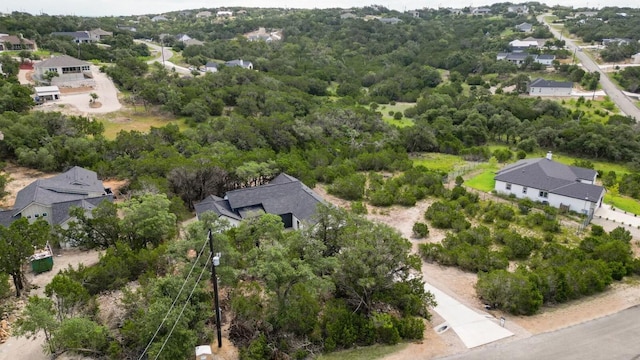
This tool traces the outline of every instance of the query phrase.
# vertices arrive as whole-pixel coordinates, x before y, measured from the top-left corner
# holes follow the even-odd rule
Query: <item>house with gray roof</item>
[[[298,229],[307,224],[313,223],[313,217],[319,204],[324,204],[322,198],[297,179],[289,175],[282,173],[266,185],[240,189],[227,192],[223,198],[211,195],[195,205],[197,217],[204,213],[210,211],[227,220],[233,226],[237,226],[242,220],[258,216],[267,213],[281,216],[285,229]]]
[[[73,207],[80,207],[89,213],[103,201],[113,201],[113,195],[110,189],[105,187],[95,172],[76,166],[64,173],[45,179],[36,180],[18,192],[13,208],[0,212],[0,224],[8,226],[14,221],[20,218],[26,218],[31,222],[42,219],[53,225],[59,225],[66,229],[70,220],[69,210]]]
[[[573,82],[560,82],[552,80],[546,80],[542,78],[539,78],[532,81],[529,85],[529,95],[534,96],[571,96],[572,91],[573,87]]]
[[[240,60],[233,60],[225,62],[226,67],[241,67],[243,68],[252,70],[253,69],[253,65],[250,61],[246,61],[242,59],[238,59]]]
[[[529,23],[524,22],[515,26],[516,30],[520,32],[522,32],[529,33],[533,31],[533,25]]]
[[[555,60],[555,55],[542,55],[532,54],[521,52],[514,53],[510,52],[501,52],[496,55],[496,60],[505,60],[513,63],[517,65],[521,65],[526,62],[527,58],[531,58],[533,62],[539,63],[546,66],[550,66],[553,64],[553,60]]]
[[[49,85],[79,86],[86,85],[90,85],[94,84],[93,76],[90,63],[83,61],[67,55],[59,55],[37,63],[34,66],[35,71],[34,76],[37,81],[42,82],[47,82],[46,75],[50,71],[58,74],[58,76],[52,78]]]
[[[591,215],[596,208],[601,206],[604,195],[604,188],[596,184],[597,173],[595,170],[566,165],[553,161],[551,152],[544,158],[523,159],[498,171],[495,177],[495,191],[501,194],[514,195],[518,198],[526,198],[565,210]]]
[[[15,50],[13,51],[22,50],[38,50],[35,42],[31,40],[24,38],[22,34],[16,35],[0,34],[0,51],[9,50]]]

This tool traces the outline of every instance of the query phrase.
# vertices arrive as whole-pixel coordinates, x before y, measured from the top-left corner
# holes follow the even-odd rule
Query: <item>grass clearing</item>
[[[393,115],[388,114],[391,112],[395,113],[399,112],[403,114],[405,110],[416,105],[415,103],[395,103],[394,105],[386,104],[379,105],[376,111],[381,112],[383,120],[389,124],[394,125],[400,127],[413,126],[414,124],[413,120],[403,117],[399,120],[394,119]]]
[[[403,349],[407,346],[407,343],[402,343],[395,345],[376,345],[340,351],[328,354],[323,354],[315,358],[318,360],[361,360],[378,359]]]
[[[140,105],[140,111],[134,111],[128,108],[112,113],[106,114],[103,116],[96,116],[95,119],[103,124],[105,128],[104,137],[112,141],[121,130],[128,131],[139,131],[144,133],[149,131],[153,127],[159,128],[171,124],[177,124],[181,131],[187,128],[185,118],[177,118],[164,114],[160,114],[152,110],[145,113]]]
[[[448,173],[466,164],[465,160],[463,160],[460,156],[447,154],[437,153],[423,153],[417,157],[411,158],[415,166],[421,165],[433,171],[438,171]]]
[[[495,179],[494,179],[496,171],[499,171],[500,165],[490,162],[489,163],[483,164],[479,167],[484,170],[479,174],[470,179],[465,181],[464,185],[477,190],[485,192],[491,192],[495,187]]]
[[[566,165],[571,165],[577,160],[587,160],[592,162],[596,171],[597,170],[607,173],[610,171],[614,171],[617,175],[626,174],[631,172],[627,166],[623,164],[613,163],[589,159],[585,159],[566,155],[553,153],[553,160],[562,163]],[[527,158],[536,157],[542,157],[547,156],[545,152],[541,150],[531,154],[528,154]]]
[[[615,206],[617,208],[624,211],[638,215],[640,215],[640,203],[638,200],[622,195],[614,196],[609,193],[606,193],[604,199],[604,203]]]

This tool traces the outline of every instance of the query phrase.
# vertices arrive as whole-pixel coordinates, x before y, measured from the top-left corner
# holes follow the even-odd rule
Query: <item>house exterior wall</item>
[[[600,205],[602,199],[601,198],[595,203],[581,199],[577,199],[556,194],[551,193],[547,193],[547,197],[540,196],[540,189],[528,187],[525,194],[523,191],[523,186],[515,184],[511,184],[509,191],[507,188],[508,183],[501,181],[496,181],[495,188],[496,192],[507,195],[514,194],[518,199],[527,198],[539,202],[548,202],[549,205],[556,208],[560,208],[561,205],[568,206],[570,210],[580,213],[588,214],[589,210]]]
[[[24,208],[21,213],[21,216],[28,219],[29,222],[32,223],[36,221],[37,219],[42,218],[46,220],[47,222],[51,223],[51,208],[37,203],[32,203]]]
[[[80,86],[87,85],[91,86],[95,84],[95,81],[92,79],[88,79],[85,77],[85,73],[91,73],[90,67],[86,67],[76,67],[80,72],[71,72],[71,73],[63,71],[63,67],[50,68],[40,67],[36,67],[35,71],[37,79],[43,79],[46,72],[50,70],[54,71],[54,70],[58,73],[57,77],[52,78],[50,85],[69,85]],[[100,193],[95,196],[101,195]]]
[[[572,88],[558,88],[538,87],[530,87],[529,95],[534,96],[571,96]]]
[[[550,66],[553,64],[553,60],[555,59],[536,59],[536,63],[537,62],[543,65]]]

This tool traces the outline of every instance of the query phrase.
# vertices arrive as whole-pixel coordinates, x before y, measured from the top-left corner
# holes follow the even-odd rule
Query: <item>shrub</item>
[[[346,176],[335,179],[333,183],[328,188],[328,192],[331,194],[347,200],[360,200],[363,198],[366,179],[364,175],[355,173]]]
[[[399,112],[395,112],[395,115],[394,113],[393,117],[395,120],[400,120],[404,117],[403,116],[402,112],[398,111]]]
[[[420,318],[416,317],[409,317],[397,318],[393,318],[395,328],[396,327],[401,338],[404,339],[418,340],[423,339],[424,335],[425,327],[424,321]]]
[[[9,275],[4,273],[0,273],[0,299],[6,298],[10,296],[11,294],[11,289],[9,281]]]
[[[418,238],[424,238],[428,236],[429,234],[429,229],[427,223],[417,222],[413,225],[412,231],[414,236]]]
[[[373,326],[376,331],[376,338],[377,342],[387,344],[393,345],[398,343],[400,339],[400,335],[397,328],[394,325],[393,317],[391,315],[384,313],[375,313],[372,317],[372,322]]]
[[[368,211],[366,206],[363,202],[359,201],[356,201],[351,203],[351,210],[356,214],[364,215],[368,214]]]

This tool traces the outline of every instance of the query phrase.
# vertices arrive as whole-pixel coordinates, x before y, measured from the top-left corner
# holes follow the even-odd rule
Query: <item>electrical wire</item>
[[[213,257],[214,254],[211,254],[207,259],[206,263],[203,267],[201,272],[193,287],[178,316],[174,324],[162,345],[158,353],[153,360],[157,360],[165,346],[170,338],[182,315],[188,304],[204,273],[207,269],[207,265],[209,264],[209,260]]]
[[[204,243],[199,253],[181,287],[172,304],[170,308],[167,312],[161,323],[158,327],[154,334],[144,349],[142,354],[138,358],[138,360],[142,360],[143,357],[150,347],[153,341],[166,321],[170,313],[173,309],[179,298],[198,261],[203,253],[206,246],[208,242],[208,238]]]

